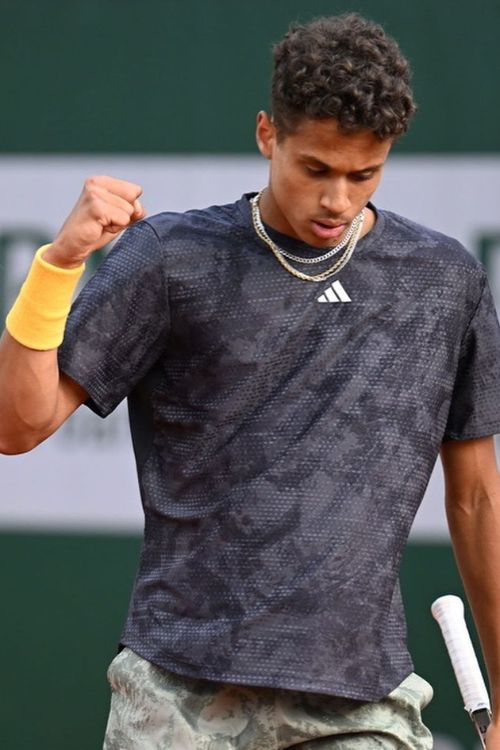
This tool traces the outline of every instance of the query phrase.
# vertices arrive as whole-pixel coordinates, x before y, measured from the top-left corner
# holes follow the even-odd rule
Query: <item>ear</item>
[[[261,154],[267,159],[271,159],[273,154],[273,150],[276,143],[276,130],[272,121],[266,112],[261,111],[257,114],[256,133],[256,141]]]

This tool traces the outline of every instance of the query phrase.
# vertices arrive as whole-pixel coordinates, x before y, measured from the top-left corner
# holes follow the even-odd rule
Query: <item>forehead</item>
[[[367,166],[383,163],[386,159],[392,144],[392,139],[382,140],[369,129],[361,129],[348,133],[340,129],[336,120],[332,118],[327,119],[305,119],[300,122],[292,133],[286,135],[281,142],[281,146],[286,155],[296,158],[311,158],[333,167],[345,167],[352,171],[361,170]]]

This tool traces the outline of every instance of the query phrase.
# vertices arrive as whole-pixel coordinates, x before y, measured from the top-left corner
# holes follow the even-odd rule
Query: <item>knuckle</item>
[[[142,194],[143,190],[142,186],[139,185],[135,183],[130,183],[130,187],[132,195],[132,200],[136,199]]]
[[[100,219],[106,214],[107,207],[105,203],[101,198],[96,195],[90,195],[89,202],[89,211],[92,217]]]
[[[106,182],[107,178],[103,175],[90,175],[85,181],[85,187],[90,190],[94,189],[106,189]]]
[[[85,188],[90,189],[94,187],[97,183],[98,179],[98,177],[94,175],[92,176],[87,177],[84,183]]]

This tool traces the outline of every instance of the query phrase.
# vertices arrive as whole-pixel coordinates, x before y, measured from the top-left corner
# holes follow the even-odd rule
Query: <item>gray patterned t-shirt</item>
[[[180,214],[162,213],[127,230],[75,303],[60,354],[61,368],[88,391],[90,407],[103,417],[127,396],[145,520],[145,534],[140,563],[122,642],[150,661],[181,674],[231,682],[305,690],[373,700],[389,693],[412,669],[397,578],[401,554],[443,440],[472,438],[500,432],[500,333],[483,267],[456,241],[388,212],[380,211],[374,229],[360,241],[347,267],[324,283],[307,283],[289,274],[253,232],[247,195],[234,204]],[[275,239],[304,258],[318,252],[274,232]]]

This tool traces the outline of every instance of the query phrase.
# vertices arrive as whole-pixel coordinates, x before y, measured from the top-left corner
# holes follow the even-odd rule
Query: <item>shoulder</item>
[[[215,234],[223,235],[234,229],[237,225],[242,223],[242,216],[240,206],[241,200],[237,202],[223,205],[214,205],[200,209],[192,209],[185,212],[162,212],[147,218],[144,221],[156,235],[162,245],[170,240],[205,238]]]
[[[485,268],[474,255],[465,248],[463,244],[455,238],[390,211],[384,210],[379,210],[379,214],[384,217],[384,225],[386,236],[391,242],[400,246],[402,252],[414,253],[418,251],[423,259],[449,263],[461,266],[464,270],[481,277],[485,275]]]

